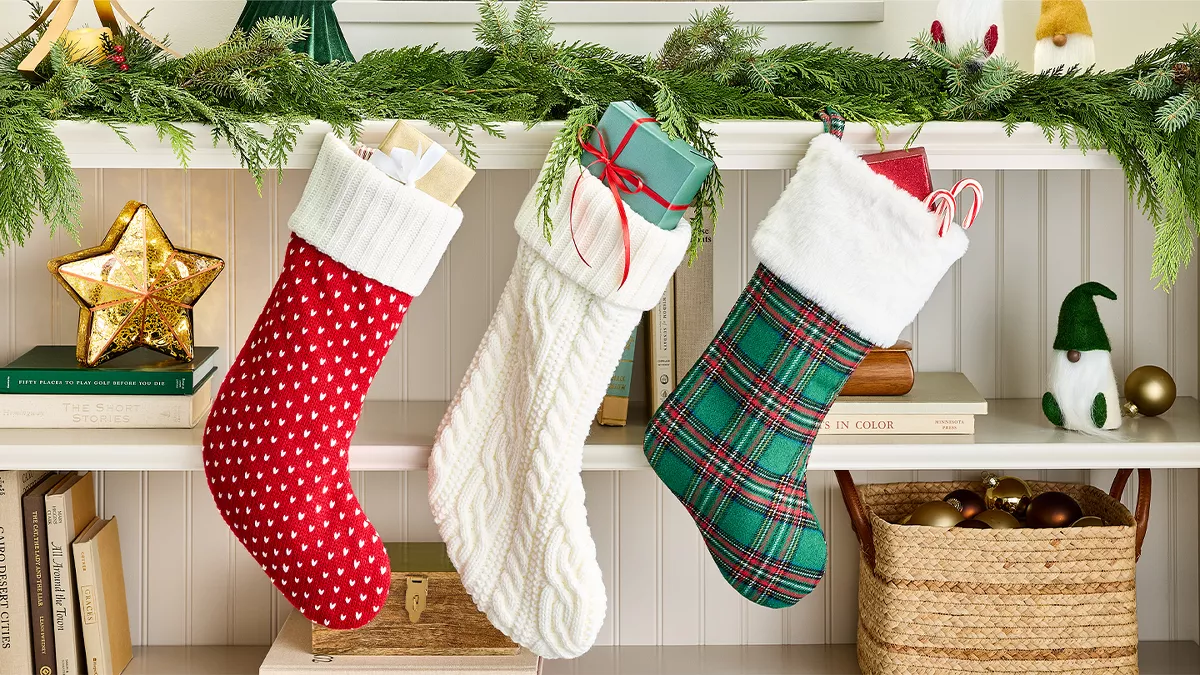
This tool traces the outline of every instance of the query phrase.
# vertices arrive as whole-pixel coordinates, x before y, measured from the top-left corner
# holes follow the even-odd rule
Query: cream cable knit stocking
[[[575,203],[575,238],[591,266],[583,263],[572,244],[568,221],[571,194],[579,168],[567,174],[561,198],[553,212],[553,246],[545,241],[532,190],[515,221],[520,241],[515,265],[495,314],[456,397],[442,421],[430,461],[430,504],[451,558],[475,602],[501,631],[541,656],[571,658],[591,648],[604,619],[607,600],[586,516],[581,472],[583,443],[624,345],[643,312],[656,304],[687,248],[691,230],[685,221],[675,231],[662,231],[629,210],[633,258],[628,281],[619,289],[624,259],[620,222],[611,192],[589,174],[581,181]]]

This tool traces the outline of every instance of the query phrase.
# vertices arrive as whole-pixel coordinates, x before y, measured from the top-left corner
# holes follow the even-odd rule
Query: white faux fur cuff
[[[915,318],[948,268],[966,252],[969,241],[961,228],[954,224],[939,238],[937,217],[915,198],[869,168],[852,150],[833,136],[825,134],[815,138],[787,188],[757,230],[753,242],[754,253],[765,266],[862,337],[881,347],[894,344],[902,330]]]
[[[527,196],[516,218],[516,229],[523,242],[561,273],[590,292],[615,304],[646,311],[658,303],[668,282],[681,262],[690,242],[690,225],[683,219],[674,230],[665,231],[650,223],[626,206],[631,238],[631,264],[627,281],[621,286],[624,261],[622,227],[612,192],[600,180],[585,171],[575,196],[574,237],[580,251],[573,245],[570,224],[572,194],[582,169],[575,164],[566,172],[560,197],[551,210],[552,226],[552,243],[547,243],[537,211],[536,185]],[[580,258],[579,251],[587,259],[586,263]]]
[[[462,221],[462,211],[455,206],[448,206],[419,190],[400,183],[357,155],[342,141],[332,134],[327,134],[300,202],[289,221],[291,230],[326,254],[350,268],[404,293],[415,297],[422,292]]]

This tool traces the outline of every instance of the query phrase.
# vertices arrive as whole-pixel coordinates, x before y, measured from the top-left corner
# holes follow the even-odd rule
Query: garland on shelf
[[[282,166],[307,121],[322,120],[356,140],[363,119],[423,119],[451,135],[466,163],[478,159],[472,129],[499,136],[498,123],[565,120],[537,189],[543,216],[556,198],[562,175],[577,154],[576,133],[598,119],[604,104],[631,99],[656,116],[668,134],[683,138],[709,157],[717,155],[713,134],[701,124],[718,119],[814,119],[826,105],[876,128],[938,120],[986,120],[1038,124],[1052,142],[1075,143],[1085,152],[1107,149],[1123,166],[1131,191],[1156,228],[1153,274],[1168,290],[1191,259],[1200,203],[1200,31],[1188,28],[1174,43],[1139,57],[1129,68],[1108,72],[1071,70],[1033,75],[1004,59],[986,59],[973,45],[953,53],[924,34],[913,41],[911,56],[891,59],[827,45],[803,44],[763,50],[761,30],[738,25],[729,9],[717,8],[674,30],[655,56],[625,55],[596,44],[556,42],[541,0],[524,0],[511,16],[498,0],[481,0],[476,49],[455,52],[423,45],[371,52],[355,64],[320,65],[287,47],[308,33],[301,21],[268,19],[214,47],[171,59],[137,33],[119,40],[124,61],[72,62],[63,44],[56,45],[39,71],[44,81],[32,86],[15,68],[36,41],[31,37],[0,56],[0,250],[25,242],[39,213],[52,230],[75,231],[81,195],[64,148],[53,129],[55,120],[89,120],[109,124],[123,139],[127,124],[153,125],[185,167],[196,138],[179,124],[193,121],[211,126],[213,142],[226,142],[259,182],[267,169]],[[722,196],[720,176],[714,171],[695,200],[698,217],[713,218]],[[261,133],[254,123],[270,124],[271,133]]]

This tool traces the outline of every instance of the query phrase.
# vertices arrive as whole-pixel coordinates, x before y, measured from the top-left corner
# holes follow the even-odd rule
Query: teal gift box
[[[670,140],[655,121],[637,122],[652,117],[631,101],[610,103],[589,140],[594,149],[601,150],[600,137],[604,140],[603,150],[607,152],[616,166],[633,172],[645,187],[657,194],[666,204],[685,207],[691,204],[713,167],[713,162],[680,139]],[[626,205],[649,222],[665,230],[674,230],[686,209],[671,209],[645,192],[620,191],[620,195]],[[582,164],[596,177],[604,179],[605,165],[591,152],[584,150],[581,157]],[[622,146],[627,133],[630,137]]]

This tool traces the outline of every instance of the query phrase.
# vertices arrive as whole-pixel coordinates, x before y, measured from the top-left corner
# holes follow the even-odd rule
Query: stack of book
[[[215,394],[216,374],[220,370],[219,351],[216,347],[197,347],[192,362],[180,362],[145,348],[137,349],[94,368],[83,367],[76,359],[74,346],[38,346],[0,369],[0,428],[192,428],[202,420]]]
[[[817,436],[852,435],[967,435],[975,433],[975,417],[987,414],[987,402],[964,374],[955,372],[922,372],[917,376],[910,393],[900,396],[843,396],[836,398]]]
[[[118,675],[133,659],[117,521],[97,518],[93,474],[0,471],[0,675]]]

